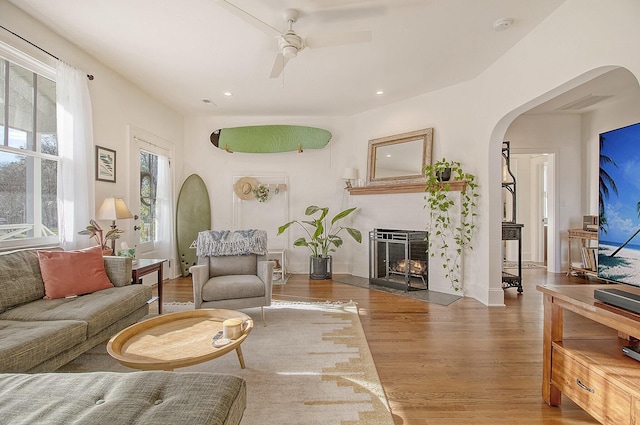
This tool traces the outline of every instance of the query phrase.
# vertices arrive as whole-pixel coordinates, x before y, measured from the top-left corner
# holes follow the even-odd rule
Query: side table
[[[592,231],[588,231],[581,229],[568,229],[568,247],[567,251],[568,263],[567,277],[573,273],[581,273],[584,275],[597,275],[597,258],[598,232]],[[581,254],[581,265],[574,265],[571,250],[574,241],[578,241]],[[592,246],[592,241],[595,241],[595,246]]]
[[[162,288],[163,276],[162,265],[167,259],[139,259],[133,261],[132,268],[132,280],[134,284],[142,284],[142,277],[151,273],[157,272],[158,303],[158,313],[162,314],[162,308],[163,299]]]

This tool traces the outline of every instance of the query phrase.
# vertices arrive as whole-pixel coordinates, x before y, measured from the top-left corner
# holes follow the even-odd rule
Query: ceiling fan
[[[298,53],[306,48],[312,49],[358,43],[368,42],[372,40],[372,35],[371,31],[365,31],[349,32],[337,34],[326,34],[314,37],[302,37],[295,32],[292,25],[297,22],[301,14],[299,10],[295,9],[285,9],[282,14],[283,18],[286,23],[288,28],[283,32],[238,7],[226,0],[221,0],[220,4],[227,9],[255,26],[269,34],[277,37],[278,52],[271,70],[270,78],[276,78],[280,76],[283,71],[286,64],[289,60],[296,57]]]

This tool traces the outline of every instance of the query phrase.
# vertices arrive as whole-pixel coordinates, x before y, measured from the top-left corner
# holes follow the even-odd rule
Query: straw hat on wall
[[[242,200],[249,200],[255,198],[253,191],[258,185],[257,180],[251,177],[242,177],[235,183],[234,188],[235,195]]]

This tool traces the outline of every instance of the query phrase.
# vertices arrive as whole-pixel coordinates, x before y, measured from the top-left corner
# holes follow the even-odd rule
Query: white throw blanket
[[[250,229],[248,230],[226,231],[214,231],[212,230],[199,232],[198,235],[196,252],[197,256],[217,256],[254,254],[263,255],[267,253],[267,234],[265,230]]]

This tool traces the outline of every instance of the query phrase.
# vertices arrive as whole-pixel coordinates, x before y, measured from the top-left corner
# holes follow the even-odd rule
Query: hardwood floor
[[[359,304],[361,320],[382,383],[394,414],[395,424],[436,425],[469,425],[598,424],[595,420],[565,397],[561,407],[549,407],[541,399],[542,324],[543,320],[542,296],[534,287],[538,284],[576,284],[587,282],[580,278],[568,278],[563,274],[547,274],[545,269],[524,269],[523,274],[524,295],[517,295],[515,288],[505,290],[505,307],[487,307],[473,299],[463,298],[446,307],[331,281],[312,281],[302,275],[293,275],[285,285],[274,286],[273,297],[278,300],[319,301],[355,301]],[[164,281],[164,301],[193,301],[190,277]],[[569,313],[565,317],[565,335],[592,334],[611,334],[610,330]]]

